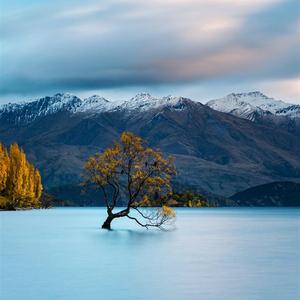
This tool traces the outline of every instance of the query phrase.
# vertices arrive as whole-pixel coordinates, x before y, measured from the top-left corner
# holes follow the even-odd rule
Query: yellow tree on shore
[[[10,146],[9,153],[5,147],[0,143],[0,194],[1,198],[0,207],[6,209],[11,209],[29,207],[40,207],[40,200],[43,188],[42,186],[40,173],[33,165],[29,163],[23,150],[15,143]]]
[[[9,157],[6,149],[0,142],[0,193],[5,189],[8,176],[9,172]]]

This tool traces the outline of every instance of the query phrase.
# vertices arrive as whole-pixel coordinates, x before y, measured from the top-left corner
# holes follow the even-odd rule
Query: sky
[[[13,102],[35,98],[60,92],[69,92],[82,97],[98,94],[112,100],[128,99],[140,92],[148,92],[156,96],[169,95],[183,96],[203,102],[235,92],[260,91],[272,97],[294,103],[300,103],[300,0],[294,0],[150,0],[103,0],[99,1],[57,0],[1,0],[0,9],[0,103]]]

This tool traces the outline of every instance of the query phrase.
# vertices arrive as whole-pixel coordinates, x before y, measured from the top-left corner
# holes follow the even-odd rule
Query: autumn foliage
[[[8,151],[0,142],[0,208],[5,209],[10,209],[35,207],[36,208],[40,207],[40,200],[43,188],[42,186],[40,173],[34,166],[27,161],[24,151],[16,144],[12,144]]]
[[[152,226],[161,228],[175,218],[175,212],[166,205],[166,200],[172,195],[171,180],[172,176],[175,175],[175,168],[172,158],[163,158],[162,153],[158,150],[147,147],[141,138],[129,132],[125,132],[121,135],[119,143],[117,142],[103,152],[90,157],[86,163],[85,168],[87,172],[88,180],[102,190],[104,200],[106,204],[108,216],[102,227],[110,230],[111,223],[113,219],[121,217],[126,217],[147,228]],[[153,203],[159,207],[146,209],[141,207],[150,206]],[[112,211],[118,206],[126,207],[117,212]]]

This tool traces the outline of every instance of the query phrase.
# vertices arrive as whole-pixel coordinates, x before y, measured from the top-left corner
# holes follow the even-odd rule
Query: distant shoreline
[[[179,206],[175,206],[177,207],[173,207],[174,209],[178,208],[183,209],[181,208],[188,209],[234,209],[249,208],[253,208],[258,209],[258,208],[262,209],[267,208],[272,208],[276,209],[289,208],[299,209],[300,207],[300,206],[221,206],[201,207],[195,207]],[[72,208],[84,209],[93,208],[107,208],[104,206],[52,206],[54,207],[46,208],[20,208],[12,210],[2,209],[0,209],[0,212],[12,212],[23,211],[40,210],[44,210],[61,208],[65,209]],[[145,208],[156,208],[154,207],[142,207]],[[116,207],[117,209],[123,207]]]

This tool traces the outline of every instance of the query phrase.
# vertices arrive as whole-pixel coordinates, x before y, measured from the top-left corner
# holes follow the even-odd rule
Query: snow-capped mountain
[[[74,114],[79,113],[94,114],[116,110],[120,110],[129,112],[138,111],[144,111],[157,108],[163,106],[168,106],[174,109],[183,109],[184,103],[187,99],[181,97],[167,96],[160,98],[154,97],[147,93],[141,93],[129,100],[122,102],[122,103],[110,101],[98,95],[94,95],[83,100],[76,96],[68,93],[58,93],[51,97],[47,96],[30,102],[16,103],[11,103],[0,106],[0,118],[17,123],[27,124],[32,122],[41,117],[61,112],[66,112]]]
[[[115,105],[111,102],[104,98],[96,95],[90,97],[83,100],[76,96],[68,93],[58,93],[51,97],[47,96],[30,102],[16,103],[10,103],[0,106],[0,118],[17,123],[27,124],[32,122],[41,117],[42,117],[60,112],[79,113],[98,113],[109,110],[113,109]]]
[[[183,183],[220,195],[228,196],[250,186],[278,180],[300,180],[300,122],[281,116],[297,111],[297,106],[281,109],[278,117],[268,111],[273,116],[258,122],[250,122],[227,113],[221,113],[207,106],[185,98],[168,96],[159,98],[144,93],[137,95],[128,101],[120,102],[109,101],[99,96],[93,96],[83,100],[71,94],[57,94],[52,97],[45,97],[32,102],[3,105],[0,109],[0,141],[8,145],[16,141],[23,147],[31,160],[41,169],[45,187],[61,187],[76,184],[82,180],[80,174],[85,160],[96,152],[104,149],[120,136],[123,131],[129,131],[143,137],[150,145],[176,157],[178,169],[178,183]],[[265,110],[256,108],[255,112],[259,111],[265,114]]]
[[[47,96],[30,102],[18,103],[11,103],[0,106],[0,118],[11,123],[20,124],[28,124],[42,117],[60,112],[65,112],[73,114],[81,113],[86,114],[98,114],[104,112],[121,111],[129,113],[143,112],[163,107],[167,107],[173,110],[184,110],[188,102],[192,102],[192,100],[186,98],[173,96],[155,97],[147,93],[141,93],[128,100],[121,102],[110,101],[98,95],[94,95],[83,100],[76,96],[68,93],[58,93],[51,97]],[[300,105],[294,105],[270,98],[259,92],[251,92],[247,93],[231,94],[223,98],[209,101],[207,104],[212,109],[254,121],[264,117],[283,116],[294,119],[300,117]]]
[[[253,121],[260,117],[271,115],[286,116],[291,118],[300,117],[300,113],[299,105],[292,105],[276,99],[268,97],[260,92],[256,91],[255,92],[243,93],[234,93],[230,94],[223,98],[208,101],[206,105],[212,108],[212,109],[227,113],[243,118],[248,119]]]
[[[129,111],[146,111],[148,110],[166,106],[171,107],[175,109],[181,109],[183,108],[182,104],[186,99],[182,97],[170,96],[172,95],[161,97],[162,98],[156,97],[154,97],[148,93],[140,93],[135,96],[129,100],[125,101],[120,105],[119,104],[118,109]]]
[[[76,112],[89,112],[94,113],[106,111],[113,109],[115,107],[114,103],[111,102],[103,97],[97,95],[93,95],[93,96],[87,98],[83,100],[81,104],[76,110]]]
[[[27,124],[36,120],[37,118],[56,113],[60,111],[66,111],[75,112],[82,103],[81,99],[73,95],[66,93],[58,93],[51,97],[47,96],[31,102],[19,103],[10,103],[0,106],[0,117],[6,120],[10,121],[14,121],[14,123],[23,123]]]

